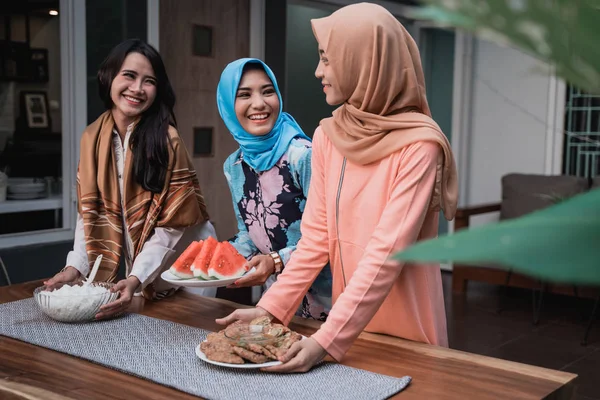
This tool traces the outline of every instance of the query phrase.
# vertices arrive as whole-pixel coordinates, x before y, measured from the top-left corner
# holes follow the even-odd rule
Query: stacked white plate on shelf
[[[8,178],[7,199],[10,200],[26,200],[37,199],[47,197],[46,182],[37,180],[34,178]]]

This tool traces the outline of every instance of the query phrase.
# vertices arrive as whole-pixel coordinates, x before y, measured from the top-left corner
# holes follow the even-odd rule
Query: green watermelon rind
[[[199,277],[185,278],[181,278],[174,274],[170,271],[172,275],[176,276],[178,281],[203,281],[205,282],[212,281],[227,280],[236,279],[238,278],[228,277],[230,278],[220,279],[215,277],[211,277],[211,279],[204,279]],[[251,271],[245,271],[243,275],[239,276],[241,277],[249,273]]]
[[[169,270],[170,273],[174,276],[181,280],[185,280],[194,279],[194,277],[189,277],[189,275],[180,273],[175,269],[172,266]]]

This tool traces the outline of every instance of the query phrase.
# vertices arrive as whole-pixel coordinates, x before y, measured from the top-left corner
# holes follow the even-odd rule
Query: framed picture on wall
[[[50,129],[50,120],[47,97],[46,92],[37,92],[21,91],[21,115],[23,118],[26,127],[30,129]]]
[[[36,82],[41,82],[46,83],[49,81],[48,60],[48,50],[41,48],[30,48],[31,60],[31,79]]]

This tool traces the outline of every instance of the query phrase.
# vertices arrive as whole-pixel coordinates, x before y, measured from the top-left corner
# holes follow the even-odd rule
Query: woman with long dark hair
[[[103,255],[98,273],[95,280],[112,282],[116,278],[121,257],[123,256],[126,268],[126,278],[118,282],[112,290],[121,292],[119,298],[101,309],[96,318],[105,318],[124,311],[135,294],[142,294],[148,299],[164,297],[176,291],[158,276],[194,240],[215,236],[192,163],[182,140],[177,133],[174,111],[175,96],[159,53],[151,46],[141,40],[129,39],[116,46],[101,65],[98,74],[99,94],[107,109],[97,120],[87,127],[82,136],[78,174],[78,217],[73,250],[68,255],[65,269],[44,283],[51,287],[60,283],[76,281],[87,274],[98,256]]]

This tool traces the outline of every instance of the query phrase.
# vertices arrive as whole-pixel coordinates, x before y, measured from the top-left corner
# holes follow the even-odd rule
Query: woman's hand
[[[275,271],[275,263],[273,259],[270,255],[255,255],[248,263],[249,269],[255,268],[254,272],[245,276],[234,282],[234,284],[229,286],[234,288],[263,285],[267,280]]]
[[[216,323],[222,325],[228,325],[237,321],[249,322],[256,318],[267,316],[272,320],[273,316],[265,310],[259,307],[243,309],[238,309],[233,312],[224,318],[216,319]]]
[[[116,300],[101,307],[100,308],[100,312],[95,315],[96,319],[103,319],[115,316],[125,311],[129,306],[132,300],[134,293],[141,284],[137,277],[131,276],[126,279],[119,281],[111,288],[111,292],[119,292],[119,296]]]
[[[71,266],[67,266],[63,270],[44,282],[44,284],[48,290],[53,290],[58,286],[64,284],[69,284],[78,282],[82,280],[83,278],[82,274],[75,268]]]
[[[294,343],[286,353],[284,356],[280,357],[282,364],[275,366],[261,369],[261,371],[279,373],[301,373],[309,371],[312,367],[322,360],[327,354],[323,347],[321,347],[317,341],[311,338],[309,338]]]

